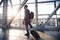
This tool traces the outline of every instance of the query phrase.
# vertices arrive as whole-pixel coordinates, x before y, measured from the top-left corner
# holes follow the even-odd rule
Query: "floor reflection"
[[[25,30],[18,30],[12,29],[10,30],[9,31],[9,40],[27,40],[26,36],[24,36],[25,32]]]
[[[12,40],[27,40],[27,38],[24,34],[27,32],[24,30],[20,30],[12,29],[10,30],[9,31],[9,38],[7,39]],[[45,33],[39,32],[38,32],[42,39],[43,38],[45,40],[57,40],[55,38]]]
[[[57,39],[45,33],[39,32],[38,32],[41,37],[45,40],[57,40]]]

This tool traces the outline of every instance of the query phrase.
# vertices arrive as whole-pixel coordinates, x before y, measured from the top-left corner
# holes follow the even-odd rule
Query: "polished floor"
[[[9,40],[27,40],[27,38],[24,34],[26,33],[25,30],[18,30],[12,29],[10,30],[9,31]]]
[[[8,35],[8,40],[28,40],[30,39],[26,39],[28,38],[24,35],[26,32],[26,30],[22,30],[18,29],[20,30],[14,29],[10,29],[8,34],[7,37]],[[45,31],[44,33],[39,31],[37,31],[42,39],[47,40],[60,40],[60,35],[59,37],[60,34],[60,30],[59,32],[55,31]],[[3,31],[0,31],[0,37],[2,37],[2,36],[1,32]],[[31,38],[33,37],[31,34],[30,40],[32,40]],[[34,38],[33,38],[34,40],[36,39]]]
[[[27,32],[24,30],[18,30],[12,29],[10,30],[9,31],[9,40],[28,40],[26,36],[24,34]],[[38,30],[38,32],[42,39],[43,38],[45,40],[58,40],[51,34],[53,34],[57,32],[52,33],[54,32],[50,32],[50,35],[49,32],[43,33],[44,32],[39,32]],[[56,35],[57,34],[55,34],[55,35]]]

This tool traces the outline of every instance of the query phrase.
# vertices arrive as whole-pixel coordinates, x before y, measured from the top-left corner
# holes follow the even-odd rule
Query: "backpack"
[[[32,19],[34,18],[34,12],[32,12],[29,14],[29,18]]]

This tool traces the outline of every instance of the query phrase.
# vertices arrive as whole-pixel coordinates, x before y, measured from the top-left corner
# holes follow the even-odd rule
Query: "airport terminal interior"
[[[60,0],[0,0],[0,40],[60,40]],[[28,39],[26,35],[24,34],[28,33],[26,31],[26,27],[24,23],[23,24],[25,15],[24,12],[25,14],[24,9],[24,5],[28,5],[28,9],[31,10],[29,11],[34,13],[34,15],[33,19],[30,19],[30,23],[32,24],[33,28],[30,28],[28,24],[29,35],[30,34],[29,38]],[[36,36],[39,35],[40,39],[36,39],[31,33],[31,30],[33,30],[37,33]],[[34,31],[33,34],[35,34]]]

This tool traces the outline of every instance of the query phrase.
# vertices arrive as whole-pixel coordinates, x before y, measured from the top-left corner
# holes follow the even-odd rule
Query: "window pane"
[[[59,14],[57,17],[60,18],[60,7],[57,11],[57,14]],[[57,7],[60,2],[59,0],[58,2],[56,2]]]
[[[60,7],[57,11],[57,15],[58,13],[57,18],[60,18]]]
[[[17,10],[19,6],[18,4],[17,6],[13,6],[13,8],[10,7],[12,6],[8,6],[8,20],[10,16],[11,17],[12,17],[16,15],[18,10]]]
[[[47,19],[43,20],[40,18],[48,18],[50,16],[46,14],[51,14],[54,10],[54,3],[52,2],[50,3],[39,3],[38,6],[38,16],[39,14],[38,18],[43,21],[40,21],[40,23],[43,22],[43,24],[46,20]],[[38,22],[39,24],[39,21]]]
[[[57,7],[58,5],[60,2],[60,1],[57,1],[56,3]]]
[[[18,4],[17,6],[13,6],[13,8],[10,7],[12,6],[8,6],[7,16],[8,20],[8,23],[11,22],[12,19],[15,19],[13,17],[17,18],[14,16],[17,16],[17,10],[18,12],[17,8],[20,6]]]
[[[3,7],[0,7],[0,20],[2,18],[3,12]]]
[[[27,3],[35,2],[35,0],[28,0]],[[23,1],[25,0],[21,0],[21,4]]]
[[[0,26],[2,26],[3,22],[3,7],[0,7]]]
[[[38,2],[47,1],[55,1],[53,0],[38,0]]]
[[[35,0],[28,0],[27,3],[35,2]]]
[[[60,14],[60,7],[57,11],[57,14]],[[60,2],[59,0],[58,2],[56,2],[57,7]]]
[[[20,0],[11,0],[13,5],[20,4]],[[10,5],[10,0],[8,0],[8,4]]]
[[[38,4],[38,14],[51,14],[53,12],[54,8],[54,3],[53,2],[51,3],[44,3]]]

